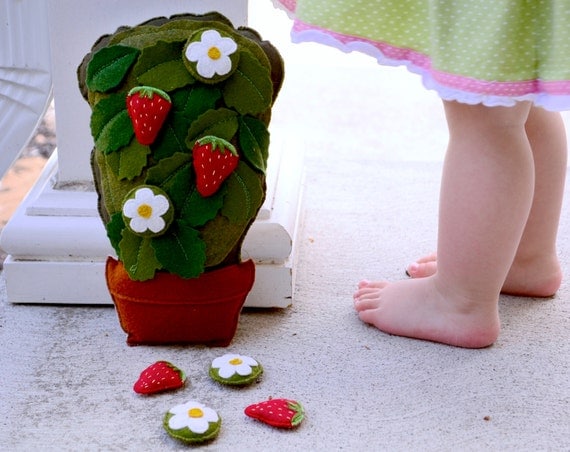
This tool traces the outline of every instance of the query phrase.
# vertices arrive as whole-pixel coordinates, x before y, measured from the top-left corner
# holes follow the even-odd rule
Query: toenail
[[[408,266],[408,272],[411,274],[417,273],[417,272],[419,269],[419,264],[417,263],[413,263]]]

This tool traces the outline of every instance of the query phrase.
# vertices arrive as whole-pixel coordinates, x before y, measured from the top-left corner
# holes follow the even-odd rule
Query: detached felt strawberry
[[[210,196],[216,193],[219,189],[222,183],[228,178],[238,165],[239,156],[235,147],[227,141],[214,136],[207,136],[197,140],[192,150],[193,156],[193,164],[196,175],[196,184],[198,192],[204,197]]]
[[[143,394],[151,394],[176,389],[184,386],[186,378],[185,373],[174,365],[166,361],[159,361],[144,369],[139,378],[135,383],[133,388],[136,393]]]
[[[246,415],[252,418],[274,427],[288,429],[296,428],[303,420],[305,416],[304,410],[300,403],[293,400],[285,399],[272,399],[248,406],[244,411]]]
[[[164,123],[171,107],[171,99],[167,93],[157,88],[145,86],[139,86],[130,90],[127,96],[127,111],[132,122],[136,138],[140,144],[149,145],[154,142]]]

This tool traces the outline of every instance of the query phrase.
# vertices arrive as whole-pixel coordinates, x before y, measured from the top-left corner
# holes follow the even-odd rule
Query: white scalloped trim
[[[381,50],[366,41],[358,41],[342,42],[321,29],[313,29],[293,30],[291,34],[293,43],[312,42],[334,47],[346,53],[355,51],[366,54],[376,59],[379,64],[391,66],[405,66],[410,72],[420,75],[425,88],[436,91],[443,100],[454,101],[473,105],[480,104],[491,107],[496,106],[512,106],[518,101],[531,101],[536,105],[552,111],[570,110],[570,95],[555,95],[544,93],[531,93],[519,96],[503,96],[483,94],[465,91],[444,85],[435,80],[432,73],[428,70],[419,66],[408,60],[392,59],[383,54]],[[274,0],[275,4],[279,7],[280,3]]]

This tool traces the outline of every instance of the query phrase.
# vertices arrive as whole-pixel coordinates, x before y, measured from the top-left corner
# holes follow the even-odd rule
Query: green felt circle
[[[143,232],[133,230],[130,224],[131,222],[131,218],[125,215],[122,208],[122,213],[123,219],[127,228],[134,234],[143,237],[156,237],[165,234],[168,230],[174,218],[174,208],[170,199],[166,192],[158,187],[150,185],[139,185],[127,193],[123,201],[122,206],[124,207],[126,202],[135,198],[137,191],[144,188],[147,188],[151,190],[155,196],[161,195],[165,197],[169,206],[167,212],[160,216],[165,221],[165,226],[160,231],[154,232],[149,229]]]
[[[207,84],[217,84],[231,77],[237,68],[239,62],[240,54],[241,53],[239,44],[235,37],[228,35],[230,34],[225,33],[219,29],[204,28],[197,31],[191,35],[184,47],[183,54],[183,60],[184,64],[190,73],[198,80]],[[213,30],[218,32],[222,38],[230,38],[236,43],[238,47],[236,51],[229,55],[231,63],[231,69],[228,73],[221,75],[217,73],[210,77],[204,77],[199,73],[197,68],[198,62],[188,60],[186,53],[189,45],[196,42],[200,42],[202,38],[202,34],[209,30]]]
[[[220,432],[222,420],[218,413],[218,422],[209,422],[209,428],[203,433],[195,433],[185,426],[181,429],[173,429],[169,427],[168,422],[174,414],[167,412],[164,417],[163,422],[163,426],[166,432],[172,437],[186,443],[193,444],[203,443],[214,440]]]
[[[219,374],[219,369],[210,366],[209,373],[210,377],[214,380],[220,383],[225,385],[236,386],[244,386],[249,385],[255,382],[263,373],[263,369],[261,365],[253,366],[251,374],[244,376],[239,375],[237,373],[228,378],[221,377]]]

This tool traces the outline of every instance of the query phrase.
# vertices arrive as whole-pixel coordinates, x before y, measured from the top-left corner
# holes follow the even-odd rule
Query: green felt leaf
[[[159,186],[170,178],[177,170],[191,162],[191,156],[187,153],[175,153],[173,156],[163,159],[154,166],[148,170],[147,176],[145,182],[150,185],[154,185]]]
[[[193,189],[194,174],[192,168],[190,155],[186,153],[177,153],[172,156],[162,160],[156,165],[148,170],[145,183],[157,186],[164,190],[168,195],[177,213],[182,211],[187,198]]]
[[[126,46],[116,45],[115,46],[105,47],[95,53],[87,68],[86,83],[88,88],[93,91],[106,92],[116,87],[122,82],[130,68],[137,58],[140,53],[138,49]]]
[[[202,114],[211,109],[214,109],[218,101],[222,95],[219,89],[212,87],[194,85],[188,89],[176,91],[172,96],[173,108],[174,110],[183,114],[189,121],[193,121]]]
[[[157,258],[163,268],[171,273],[177,274],[184,278],[191,278],[198,277],[204,270],[206,245],[201,239],[198,231],[188,226],[181,221],[177,221],[171,228],[168,234],[158,237],[152,239],[152,245],[156,253]]]
[[[158,186],[167,192],[176,208],[185,198],[188,192],[192,177],[190,173],[191,165],[191,158],[189,154],[185,153],[176,153],[172,156],[161,160],[154,166],[148,170],[145,182],[146,184]],[[180,187],[180,178],[186,178],[185,187],[185,192],[182,197],[176,195],[177,187]]]
[[[118,175],[120,171],[120,157],[118,152],[114,152],[103,156],[105,157],[104,158],[104,165],[106,166],[105,170],[111,170],[117,178],[118,180]]]
[[[132,190],[136,186],[143,182],[140,177],[136,178],[131,181],[120,181],[119,178],[111,168],[107,161],[114,154],[105,154],[99,150],[95,150],[94,160],[100,174],[100,195],[103,199],[103,205],[108,215],[112,215],[122,209],[124,199],[128,192]]]
[[[268,130],[263,122],[255,118],[249,116],[239,117],[239,141],[240,147],[245,157],[254,167],[264,173],[266,170],[269,151],[269,146],[270,138]]]
[[[224,99],[228,107],[234,107],[241,115],[251,114],[255,115],[263,112],[271,106],[273,91],[273,87],[269,69],[263,65],[256,59],[251,52],[243,50],[238,67],[233,75],[226,81],[223,93]]]
[[[117,255],[120,255],[120,250],[119,245],[122,239],[122,231],[126,226],[121,212],[117,212],[111,216],[110,221],[106,224],[107,235]]]
[[[101,184],[101,195],[103,198],[106,211],[110,215],[121,210],[123,201],[127,193],[142,182],[140,177],[135,178],[131,181],[119,180],[118,176],[108,163],[109,159],[113,160],[115,153],[106,155],[100,151],[96,151],[95,156],[95,161],[99,169],[101,176],[100,180]]]
[[[96,147],[105,153],[109,153],[129,144],[134,134],[132,124],[126,109],[126,95],[120,93],[103,99],[98,102],[93,108],[90,125],[92,135],[94,138]]]
[[[219,215],[200,228],[202,238],[207,245],[206,256],[206,267],[211,267],[219,265],[225,260],[232,249],[234,249],[242,238],[244,234],[247,223],[232,223],[224,215]]]
[[[122,233],[123,238],[119,244],[120,252],[119,256],[124,265],[127,272],[132,280],[142,281],[154,278],[155,271],[161,268],[160,262],[156,259],[155,251],[151,243],[152,239],[135,235],[125,228]]]
[[[191,165],[187,164],[179,168],[166,180],[159,186],[167,193],[173,204],[176,212],[181,212],[184,207],[187,198],[192,189],[194,177]]]
[[[216,193],[208,197],[202,197],[193,185],[190,195],[186,199],[182,211],[182,218],[190,227],[198,227],[203,225],[216,216],[223,204],[227,189],[227,187],[224,183]]]
[[[157,160],[159,160],[170,157],[177,152],[188,152],[185,141],[187,136],[190,120],[178,111],[174,111],[169,115],[169,119],[163,126],[160,134],[155,142],[151,146],[153,153],[153,157]]]
[[[109,221],[110,214],[114,212],[113,205],[113,199],[107,199],[106,193],[110,192],[110,186],[107,175],[112,170],[105,164],[106,157],[104,153],[98,149],[94,148],[92,152],[92,168],[99,198],[98,203],[99,213],[104,222]]]
[[[162,26],[158,27],[154,25],[140,25],[120,31],[112,36],[111,44],[120,43],[141,49],[155,44],[159,41],[176,41],[180,42],[188,38],[189,32],[184,28],[188,28],[183,23],[179,30],[174,30],[168,22]]]
[[[205,136],[211,135],[230,141],[236,133],[238,129],[238,124],[237,113],[229,109],[221,108],[216,110],[209,110],[198,117],[192,124],[188,132],[186,143],[188,148],[192,149],[196,140]]]
[[[141,144],[136,140],[132,140],[130,144],[119,151],[108,155],[106,161],[113,171],[119,180],[132,180],[136,177],[140,176],[147,163],[147,158],[151,151],[149,147]]]
[[[264,200],[265,194],[260,176],[245,163],[240,162],[232,174],[227,180],[228,191],[221,213],[229,219],[231,223],[245,223],[254,218]]]
[[[150,86],[161,89],[168,92],[185,86],[194,83],[195,80],[185,67],[183,60],[183,52],[184,42],[171,42],[159,41],[156,45],[144,48],[138,61],[133,70],[138,82],[142,85]]]

